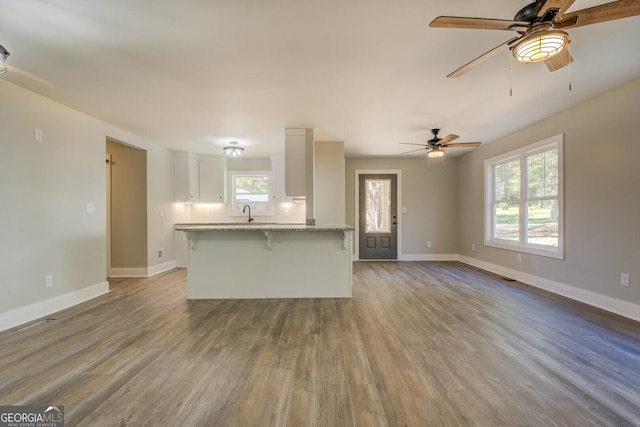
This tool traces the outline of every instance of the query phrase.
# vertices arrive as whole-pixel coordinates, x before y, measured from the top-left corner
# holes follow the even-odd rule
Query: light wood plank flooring
[[[0,404],[64,404],[67,426],[467,426],[640,426],[640,324],[453,262],[360,262],[354,264],[354,298],[348,299],[186,301],[186,271],[181,269],[147,279],[112,279],[111,293],[29,325],[0,333]]]

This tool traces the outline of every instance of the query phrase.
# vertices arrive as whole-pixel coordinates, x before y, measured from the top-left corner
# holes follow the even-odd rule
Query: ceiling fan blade
[[[426,149],[428,148],[426,147],[422,147],[424,148],[416,149],[412,150],[401,153],[398,155],[403,155],[419,151]]]
[[[459,136],[454,134],[450,134],[438,141],[438,143],[440,146],[444,146],[448,145],[449,142],[459,138]]]
[[[523,28],[521,27],[528,28],[532,25],[525,21],[516,21],[497,19],[476,18],[470,17],[440,16],[432,21],[429,25],[431,27],[454,28],[482,29],[499,30],[515,30]]]
[[[558,54],[544,61],[549,71],[553,72],[558,70],[570,64],[574,60],[570,54],[569,50],[565,45],[565,48],[561,50]]]
[[[425,147],[429,146],[428,145],[428,144],[412,143],[401,143],[399,144],[408,145],[417,145]]]
[[[560,18],[574,2],[576,0],[547,0],[544,5],[540,10],[537,15],[538,17],[542,17],[546,14],[551,10],[558,10],[557,14],[555,14],[555,18]]]
[[[463,142],[459,143],[455,143],[447,144],[446,146],[447,148],[466,147],[477,147],[481,145],[481,143],[479,142]]]
[[[447,74],[447,78],[453,78],[458,77],[464,74],[479,65],[485,62],[500,53],[504,50],[508,49],[509,45],[516,41],[520,39],[520,37],[514,37],[480,56],[461,67],[448,75]]]
[[[569,13],[564,15],[564,19],[578,17],[577,22],[571,27],[578,27],[588,25],[640,15],[640,1],[636,0],[620,0]]]

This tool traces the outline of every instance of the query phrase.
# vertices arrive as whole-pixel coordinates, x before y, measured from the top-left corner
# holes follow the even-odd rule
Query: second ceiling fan
[[[516,31],[518,35],[492,49],[451,73],[447,77],[457,77],[465,73],[506,49],[510,49],[515,57],[521,62],[528,63],[544,61],[550,71],[555,71],[571,63],[573,59],[566,47],[570,42],[569,35],[563,30],[597,23],[640,15],[640,0],[620,0],[573,12],[565,13],[576,0],[536,0],[517,12],[513,20],[493,19],[466,17],[442,16],[436,18],[430,23],[431,27],[481,29]]]
[[[451,143],[460,136],[454,134],[450,134],[441,139],[438,136],[440,129],[432,129],[433,138],[426,141],[427,142],[422,144],[416,143],[400,143],[407,145],[418,145],[423,147],[421,148],[402,153],[405,154],[426,149],[428,158],[434,158],[443,157],[445,153],[445,148],[466,147],[476,147],[482,144],[479,142],[469,142]]]

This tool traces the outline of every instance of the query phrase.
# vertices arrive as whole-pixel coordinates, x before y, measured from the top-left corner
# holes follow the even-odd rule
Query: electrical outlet
[[[519,253],[517,255],[517,260],[518,262],[522,262],[522,255],[523,254]]]
[[[158,249],[157,252],[157,260],[162,260],[163,258],[163,249]]]
[[[38,128],[35,128],[34,131],[34,137],[35,141],[42,142],[43,140],[43,130]]]
[[[86,212],[90,214],[96,213],[95,212],[95,204],[90,202],[89,201],[86,205]]]
[[[630,275],[627,273],[621,273],[621,283],[620,281],[621,286],[628,287],[630,286]]]
[[[475,243],[472,243],[471,246],[471,250],[474,251],[475,251]]]
[[[52,274],[49,274],[45,275],[45,286],[48,287],[52,287],[53,285],[53,276]]]
[[[427,241],[427,247],[430,248],[432,247],[432,243],[431,241]]]

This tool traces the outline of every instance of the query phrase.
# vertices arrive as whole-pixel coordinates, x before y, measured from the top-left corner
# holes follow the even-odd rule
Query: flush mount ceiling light
[[[244,151],[244,148],[239,146],[237,141],[231,141],[228,146],[224,146],[223,151],[229,156],[234,157],[238,157],[242,155]]]
[[[0,47],[0,74],[2,74],[6,73],[7,69],[6,64],[5,64],[7,59],[10,55],[10,54],[1,44]]]
[[[554,29],[550,26],[544,26],[533,30],[517,43],[513,49],[513,54],[521,63],[531,63],[548,60],[560,53],[569,41],[569,37],[567,33],[563,31]]]

